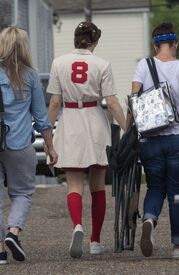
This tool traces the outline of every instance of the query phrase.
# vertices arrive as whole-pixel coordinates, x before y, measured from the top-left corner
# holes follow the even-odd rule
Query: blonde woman
[[[28,37],[24,30],[14,27],[7,27],[0,34],[0,81],[5,111],[3,116],[5,123],[9,126],[10,130],[7,135],[7,146],[6,150],[0,153],[0,264],[7,264],[7,253],[5,250],[4,242],[11,252],[14,259],[18,261],[25,261],[25,253],[18,239],[19,232],[24,229],[32,198],[35,188],[36,157],[34,149],[31,144],[33,137],[32,116],[34,120],[34,129],[41,132],[46,143],[51,164],[57,163],[57,155],[53,148],[52,142],[51,125],[48,120],[46,108],[43,95],[42,87],[37,74],[32,67],[31,57],[29,49]],[[8,194],[12,203],[8,218],[8,233],[5,237],[5,232],[3,224],[2,205],[4,179],[6,175]]]

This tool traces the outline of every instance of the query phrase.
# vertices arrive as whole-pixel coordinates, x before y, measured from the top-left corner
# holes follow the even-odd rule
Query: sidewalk
[[[114,198],[111,197],[111,186],[106,186],[107,200],[107,210],[105,222],[103,229],[102,240],[106,248],[106,252],[102,255],[93,256],[89,254],[89,241],[91,224],[90,213],[90,196],[87,186],[85,186],[84,198],[83,225],[85,235],[84,244],[84,253],[81,259],[72,259],[69,255],[68,250],[71,238],[72,229],[66,208],[66,185],[60,185],[55,187],[43,188],[38,187],[33,198],[33,205],[30,213],[26,230],[22,233],[20,238],[28,259],[23,263],[14,261],[9,252],[9,258],[10,264],[5,266],[0,266],[0,274],[5,275],[89,275],[130,275],[155,275],[166,274],[175,275],[179,274],[179,261],[170,259],[171,245],[170,240],[168,214],[166,204],[160,218],[158,227],[156,228],[156,232],[154,256],[150,258],[144,258],[141,253],[139,247],[139,241],[141,229],[141,222],[139,219],[138,224],[134,251],[127,251],[120,253],[114,253],[114,235],[113,231],[114,217]],[[145,185],[142,185],[140,201],[142,202],[145,189]],[[5,213],[10,205],[9,200],[5,199]],[[142,203],[140,206],[140,212],[142,212]]]

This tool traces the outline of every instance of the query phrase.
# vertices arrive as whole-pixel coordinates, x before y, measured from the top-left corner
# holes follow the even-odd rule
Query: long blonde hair
[[[0,67],[2,67],[6,72],[10,80],[13,90],[19,89],[22,96],[23,94],[23,76],[28,67],[32,68],[32,63],[29,45],[28,37],[26,31],[16,27],[8,27],[4,29],[3,29],[0,34]]]

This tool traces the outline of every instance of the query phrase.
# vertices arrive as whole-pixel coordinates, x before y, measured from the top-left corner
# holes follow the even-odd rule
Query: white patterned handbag
[[[149,136],[156,133],[162,129],[167,127],[176,121],[178,122],[178,114],[174,99],[171,93],[170,88],[167,82],[160,83],[159,80],[154,60],[153,58],[147,58],[147,63],[154,83],[154,87],[145,91],[141,91],[137,93],[134,93],[128,96],[129,104],[130,109],[131,109],[138,132],[143,136]]]

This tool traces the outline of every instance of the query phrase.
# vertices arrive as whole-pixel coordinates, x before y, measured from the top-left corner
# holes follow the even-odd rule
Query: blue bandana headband
[[[176,34],[171,33],[169,34],[164,34],[158,35],[153,37],[154,41],[155,42],[168,41],[171,40],[169,41],[173,40],[177,40],[177,38]]]

